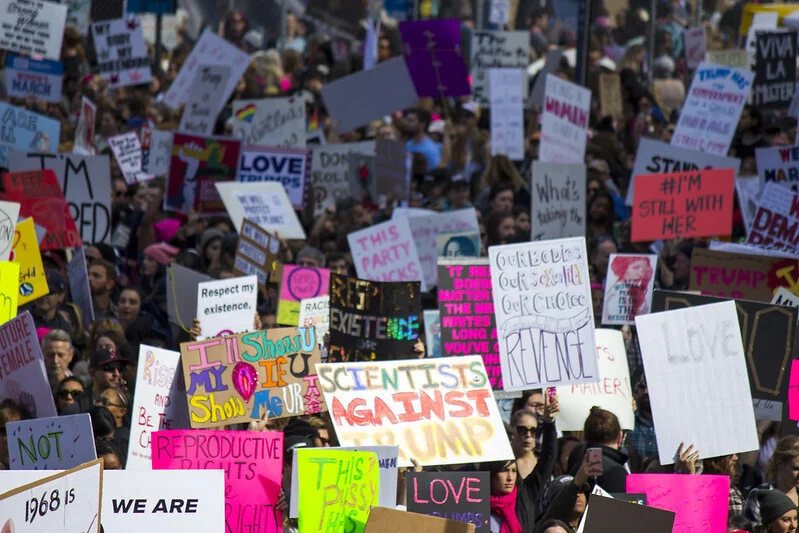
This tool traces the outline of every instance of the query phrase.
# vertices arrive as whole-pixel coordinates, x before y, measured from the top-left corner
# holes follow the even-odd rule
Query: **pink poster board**
[[[799,421],[799,361],[793,359],[791,366],[788,394],[789,418],[790,420]]]

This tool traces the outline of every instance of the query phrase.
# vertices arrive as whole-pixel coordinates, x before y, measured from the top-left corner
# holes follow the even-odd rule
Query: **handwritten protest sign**
[[[706,54],[706,39],[704,27],[700,26],[683,30],[682,34],[685,53],[686,65],[689,70],[694,70],[705,60]]]
[[[33,97],[39,100],[52,103],[60,102],[62,90],[64,68],[62,63],[54,61],[38,60],[29,57],[17,56],[9,54],[6,58],[5,69],[6,76],[5,81],[8,97],[23,98]]]
[[[343,445],[352,446],[376,444],[398,445],[400,450],[399,461],[401,466],[409,465],[411,456],[422,465],[442,465],[491,461],[511,458],[512,454],[508,440],[502,428],[499,414],[482,361],[478,355],[437,359],[385,361],[378,365],[372,362],[317,365],[320,387],[323,391],[337,435]]]
[[[48,380],[43,357],[34,322],[30,314],[26,312],[0,326],[0,338],[6,339],[3,345],[3,355],[0,367],[0,400],[11,399],[17,402],[33,417],[56,417],[57,413]],[[4,313],[5,306],[1,307],[0,314]]]
[[[747,242],[789,252],[799,252],[799,235],[797,231],[799,223],[799,194],[788,191],[783,187],[773,182],[767,182],[762,192],[755,215],[748,233]]]
[[[135,393],[132,415],[131,433],[126,464],[126,470],[152,470],[151,436],[154,431],[173,429],[184,429],[189,427],[189,420],[182,369],[180,363],[180,353],[141,344],[139,349]]]
[[[697,248],[693,250],[691,261],[691,271],[688,290],[699,291],[703,294],[738,299],[745,299],[763,302],[770,302],[774,290],[780,286],[785,286],[795,292],[799,289],[799,271],[793,267],[797,261],[786,260],[779,257],[732,253],[707,250]]]
[[[110,88],[150,84],[152,77],[148,52],[140,20],[137,16],[123,19],[106,20],[92,24],[93,43],[96,49],[100,76],[109,83]]]
[[[751,72],[706,62],[702,62],[697,68],[671,141],[671,145],[723,156],[727,154],[743,107],[749,95],[754,76]]]
[[[576,383],[589,383],[598,381],[595,347],[593,311],[584,238],[571,238],[530,243],[490,247],[489,253],[494,303],[504,390],[511,391]]]
[[[731,234],[734,197],[734,172],[731,168],[714,170],[668,174],[654,174],[637,176],[632,223],[632,241],[637,242],[664,239],[685,238]]]
[[[573,83],[563,80],[552,74],[546,74],[545,91],[541,122],[541,140],[539,150],[539,160],[543,162],[584,164],[586,139],[591,99],[591,91]]]
[[[216,183],[216,188],[235,227],[240,227],[245,219],[249,220],[261,228],[274,234],[278,234],[284,239],[305,239],[305,232],[294,210],[283,186],[279,183],[274,182],[252,183],[229,182],[225,183]]]
[[[308,151],[301,149],[254,147],[244,147],[242,151],[236,179],[240,182],[278,182],[283,186],[295,210],[304,210],[306,193],[306,178],[309,166],[309,158]]]
[[[490,519],[490,476],[488,472],[408,472],[406,483],[407,511],[411,512],[474,524],[476,528],[485,531],[486,522]]]
[[[404,200],[408,195],[407,170],[406,159],[407,153],[405,144],[394,140],[377,138],[375,145],[375,161],[376,183],[378,196],[391,194],[395,199]]]
[[[18,282],[20,270],[20,264],[12,262],[0,262],[0,324],[4,324],[13,318],[17,316],[18,298]]]
[[[533,165],[531,226],[532,240],[545,240],[581,236],[585,234],[586,229],[586,170],[585,165],[576,164],[547,163],[534,160]]]
[[[199,321],[202,333],[198,340],[230,335],[245,332],[252,330],[254,317],[256,311],[258,290],[256,276],[243,277],[204,282],[197,285],[197,310],[196,317]]]
[[[280,287],[276,320],[279,324],[295,326],[300,325],[300,304],[302,300],[328,295],[330,286],[330,271],[326,269],[291,265],[282,266],[283,274]]]
[[[650,312],[657,260],[657,255],[611,254],[609,258],[601,323],[612,325],[632,325],[636,316]]]
[[[37,56],[56,61],[60,60],[62,43],[67,13],[67,7],[51,2],[35,0],[0,0],[0,11],[3,15],[4,23],[0,29],[0,48],[28,56]]]
[[[647,373],[647,381],[654,423],[659,429],[656,436],[661,464],[672,464],[680,442],[693,443],[705,457],[715,457],[758,449],[758,440],[744,353],[734,301],[725,302],[646,315],[636,317],[636,326],[640,336],[649,340],[641,345],[641,353]],[[673,402],[674,397],[684,399],[680,402]]]
[[[462,50],[460,23],[455,19],[403,21],[399,27],[403,45],[403,51],[408,68],[419,98],[430,97],[434,98],[466,96],[470,94],[468,76]]]
[[[207,66],[203,65],[196,71],[182,115],[179,127],[180,131],[197,135],[208,136],[213,135],[219,111],[230,96],[224,92],[231,72],[230,66],[214,65]]]
[[[0,167],[9,167],[9,152],[13,149],[27,151],[49,152],[54,153],[58,151],[61,123],[57,120],[10,105],[4,102],[0,102],[0,115],[3,125],[0,129]],[[3,8],[0,4],[0,13]]]
[[[397,218],[350,233],[347,237],[358,277],[365,280],[380,281],[420,281],[423,292],[427,290],[422,268],[407,218]]]
[[[112,151],[127,184],[135,184],[155,177],[147,174],[142,169],[142,150],[138,135],[134,132],[127,132],[127,133],[108,138],[108,143]]]
[[[49,290],[36,234],[35,223],[31,217],[17,224],[14,237],[14,245],[11,260],[19,264],[20,268],[18,305],[24,305],[40,297],[48,294]]]
[[[783,287],[780,287],[775,290],[774,295],[770,303],[783,306],[795,307],[799,308],[799,296],[792,293]]]
[[[0,261],[8,261],[12,251],[12,246],[15,240],[15,228],[17,224],[17,219],[19,218],[20,204],[16,202],[12,202],[0,201]]]
[[[632,429],[635,424],[634,414],[632,409],[633,389],[631,385],[624,340],[620,331],[608,329],[596,329],[596,352],[600,379],[597,383],[583,384],[574,384],[557,388],[560,407],[558,418],[558,428],[564,431],[581,431],[592,406],[598,406],[615,414],[618,418],[622,429]]]
[[[524,147],[523,93],[520,82],[524,69],[489,69],[489,79],[491,110],[491,149],[492,155],[502,154],[513,160],[524,160]]]
[[[91,420],[88,413],[35,419],[10,422],[5,425],[8,441],[9,464],[10,470],[56,470],[72,468],[97,458],[95,451]]]
[[[140,130],[142,150],[142,169],[145,173],[156,176],[163,176],[168,174],[171,161],[173,138],[172,132],[156,130],[144,127]]]
[[[698,475],[634,474],[626,477],[627,492],[645,493],[647,497],[647,506],[675,512],[674,531],[681,531],[701,530],[710,533],[723,533],[727,531],[728,507],[727,502],[729,498],[730,482],[729,476],[715,475]]]
[[[313,147],[311,159],[311,181],[313,189],[314,207],[314,216],[320,216],[327,207],[335,207],[337,201],[349,198],[351,193],[349,175],[349,153],[353,152],[365,155],[371,155],[375,153],[375,142],[350,143],[319,146]]]
[[[620,77],[618,73],[600,73],[599,77],[600,107],[602,116],[620,117],[623,116],[622,98],[622,94]]]
[[[735,180],[735,190],[744,224],[747,234],[753,222],[761,190],[760,178],[756,176],[750,177],[742,177]]]
[[[241,226],[233,268],[234,273],[243,276],[256,276],[259,286],[266,287],[267,280],[277,267],[278,253],[280,244],[278,239],[245,218]]]
[[[508,89],[520,91],[526,99],[528,91],[528,79],[527,68],[528,64],[529,36],[527,32],[521,31],[503,31],[473,30],[472,35],[470,67],[472,76],[472,99],[481,107],[487,107],[491,105],[489,89],[489,69],[517,69],[520,73],[521,78],[514,80],[514,87]]]
[[[315,327],[317,339],[321,344],[329,331],[330,319],[330,296],[327,295],[304,299],[300,302],[299,319],[299,327]],[[327,360],[326,351],[322,358],[323,362]]]
[[[353,278],[330,273],[330,344],[328,357],[330,361],[372,361],[376,359],[402,359],[414,353],[413,347],[420,334],[421,298],[418,282],[376,282]]]
[[[767,183],[772,182],[777,183],[785,187],[795,188],[799,183],[799,146],[792,147],[784,146],[770,148],[768,147],[755,149],[755,154],[760,185],[763,189]]]
[[[755,74],[752,86],[752,104],[765,109],[781,109],[789,106],[793,98],[796,80],[797,31],[756,31],[756,49]]]
[[[157,431],[152,434],[152,458],[154,470],[224,470],[225,530],[234,532],[277,533],[281,532],[282,514],[274,508],[281,491],[283,459],[283,433],[275,432],[175,430],[169,431]]]
[[[96,113],[96,106],[86,97],[82,95],[80,110],[74,138],[73,153],[83,155],[88,155],[92,156],[96,154],[95,137]]]
[[[256,100],[233,100],[233,133],[235,137],[242,139],[245,145],[296,148],[305,148],[306,144],[305,132],[306,128],[306,115],[305,100],[301,97],[287,97],[283,98],[271,98]]]
[[[89,323],[94,322],[94,309],[88,275],[85,248],[79,248],[75,253],[72,260],[68,263],[67,270],[70,293],[72,300],[78,307],[81,311],[83,319]]]

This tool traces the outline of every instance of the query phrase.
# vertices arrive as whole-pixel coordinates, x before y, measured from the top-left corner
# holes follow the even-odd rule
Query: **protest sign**
[[[198,283],[197,292],[197,308],[196,317],[199,322],[202,333],[197,340],[201,340],[251,331],[256,310],[258,292],[256,275]]]
[[[295,97],[271,98],[255,100],[233,100],[233,133],[235,137],[241,139],[246,146],[261,146],[299,148],[305,148],[306,112],[304,97]]]
[[[778,287],[775,291],[771,303],[783,306],[795,307],[799,308],[799,296],[792,293],[783,287]]]
[[[299,319],[299,327],[315,327],[317,339],[321,344],[329,331],[330,319],[330,296],[327,295],[304,299],[300,302]],[[323,362],[326,362],[326,357],[323,357]]]
[[[196,314],[197,306],[197,287],[201,282],[211,281],[212,277],[174,263],[169,266],[166,276],[167,291],[167,310],[170,323],[188,331]]]
[[[635,420],[632,408],[633,390],[631,384],[624,340],[621,331],[609,329],[597,329],[595,332],[597,345],[596,350],[598,374],[601,378],[597,383],[568,385],[557,388],[560,410],[557,423],[560,430],[567,431],[582,431],[592,406],[598,406],[613,413],[618,417],[621,428],[627,430],[634,428]]]
[[[265,231],[249,220],[244,219],[241,226],[233,268],[234,273],[243,276],[256,276],[259,286],[265,287],[270,275],[277,269],[278,253],[280,245],[279,240]]]
[[[68,27],[72,27],[84,33],[90,22],[92,4],[91,0],[58,0],[56,3],[67,5],[67,13],[66,24]]]
[[[151,434],[155,431],[174,429],[184,429],[190,427],[186,397],[186,390],[180,360],[180,353],[164,349],[157,348],[142,344],[139,349],[135,393],[132,411],[131,433],[126,464],[126,470],[152,470]]]
[[[524,31],[502,31],[474,30],[472,34],[470,67],[472,78],[472,100],[481,107],[493,106],[489,90],[489,69],[513,69],[519,72],[520,78],[508,81],[514,85],[506,88],[514,94],[522,94],[526,100],[528,92],[528,78],[527,69],[529,62],[528,51],[530,46],[528,33]]]
[[[0,262],[0,324],[4,324],[13,318],[17,316],[18,300],[18,282],[20,271],[20,264],[12,262]]]
[[[279,234],[282,239],[306,239],[305,232],[294,210],[283,186],[279,183],[274,182],[252,183],[230,182],[224,183],[216,182],[216,188],[235,227],[240,227],[245,219],[249,220],[261,228],[275,234]]]
[[[140,142],[136,132],[132,131],[127,133],[107,138],[110,147],[126,182],[130,185],[145,181],[154,177],[143,172],[142,167],[142,150]]]
[[[280,286],[276,319],[279,324],[294,326],[300,325],[300,304],[302,300],[328,295],[330,287],[330,273],[328,269],[287,265],[282,265],[282,278]]]
[[[425,341],[426,353],[428,357],[441,357],[441,335],[440,310],[423,310],[423,320],[425,331]]]
[[[428,533],[475,533],[475,526],[472,524],[435,517],[422,515],[384,507],[373,507],[369,516],[364,533],[417,533],[421,531]]]
[[[586,139],[591,100],[591,91],[573,83],[563,80],[552,74],[546,74],[544,102],[541,118],[541,140],[539,150],[539,160],[543,162],[584,164]]]
[[[372,362],[317,365],[320,387],[323,391],[336,432],[342,445],[351,446],[378,444],[399,445],[399,466],[409,466],[411,456],[422,465],[439,465],[484,462],[512,458],[512,453],[481,358],[477,355],[434,359],[385,361],[378,365]]]
[[[88,274],[85,248],[79,248],[75,253],[72,260],[68,263],[67,270],[70,293],[72,300],[78,307],[81,311],[83,319],[87,323],[94,322],[95,315]]]
[[[522,77],[523,69],[488,69],[491,107],[491,155],[503,154],[512,160],[524,160],[524,145],[523,94],[520,81]]]
[[[353,152],[365,155],[374,155],[376,142],[369,141],[367,142],[351,143],[317,146],[313,148],[311,159],[311,183],[313,188],[314,208],[314,216],[319,216],[329,207],[335,207],[337,202],[350,197],[351,192],[349,176],[349,153]]]
[[[755,148],[755,154],[760,187],[764,188],[767,183],[772,182],[780,184],[784,187],[795,188],[799,185],[799,146],[792,147],[784,146],[769,148]]]
[[[231,138],[198,136],[180,133],[174,133],[164,205],[166,209],[172,209],[185,214],[192,209],[205,216],[225,214],[225,209],[214,186],[216,183],[234,180],[238,166],[241,147],[241,141]],[[239,222],[235,227],[241,227]]]
[[[489,21],[491,24],[506,25],[508,22],[510,7],[510,0],[491,0],[489,10]]]
[[[486,472],[409,472],[406,481],[406,495],[408,512],[432,516],[474,524],[476,529],[484,532],[488,530],[487,523],[490,517],[490,474]]]
[[[308,150],[301,149],[255,147],[243,147],[241,154],[236,180],[240,182],[278,182],[283,186],[295,210],[303,210],[305,206],[306,188],[306,178],[310,164]]]
[[[599,73],[600,111],[602,116],[620,117],[623,116],[622,99],[622,94],[620,77],[618,73]]]
[[[73,153],[92,156],[96,154],[95,137],[96,113],[96,107],[87,97],[81,96],[81,106],[79,114],[78,123],[76,127],[74,138]]]
[[[706,54],[706,61],[710,63],[727,66],[746,71],[751,69],[749,58],[746,50],[742,49],[728,49],[726,50],[708,50]]]
[[[0,495],[0,514],[4,521],[3,529],[11,533],[15,531],[50,533],[65,533],[69,531],[79,531],[87,533],[101,533],[100,516],[103,469],[101,459],[80,466],[13,489]]]
[[[423,269],[419,259],[408,219],[404,218],[397,218],[350,233],[347,237],[358,277],[363,280],[382,281],[421,281],[421,288],[424,293],[428,288],[424,279]]]
[[[18,299],[19,305],[24,305],[40,297],[48,294],[49,290],[44,270],[43,263],[36,235],[35,225],[32,217],[18,223],[15,230],[13,251],[11,260],[19,264],[20,268],[19,285],[19,295]]]
[[[225,530],[235,532],[266,533],[277,533],[281,532],[282,514],[275,508],[281,489],[283,458],[283,433],[274,432],[174,430],[153,432],[152,437],[152,461],[154,470],[224,470]]]
[[[402,201],[408,198],[408,187],[406,157],[407,153],[405,144],[395,140],[378,138],[375,143],[375,166],[377,191],[378,197],[392,195],[394,199]]]
[[[172,156],[173,136],[172,132],[156,130],[143,127],[140,131],[141,136],[142,154],[142,169],[145,173],[156,176],[163,176],[168,174]]]
[[[9,465],[10,470],[60,470],[72,468],[97,458],[95,450],[91,420],[88,412],[82,414],[59,416],[7,422],[5,427],[8,441]]]
[[[544,99],[544,94],[546,82],[546,74],[555,74],[560,68],[561,61],[564,56],[562,48],[556,48],[547,51],[545,61],[543,67],[539,70],[528,101],[528,105],[542,107]]]
[[[747,243],[765,246],[773,249],[796,253],[799,252],[799,236],[797,232],[799,224],[799,194],[787,190],[783,187],[773,182],[767,182],[761,194],[757,209],[748,234]]]
[[[495,315],[504,390],[511,391],[579,383],[591,383],[599,380],[595,350],[594,323],[585,240],[581,237],[490,247],[489,253]]]
[[[788,399],[789,419],[794,421],[799,420],[799,361],[793,360],[791,363],[790,375],[789,380]]]
[[[702,62],[696,70],[671,141],[671,145],[723,156],[727,154],[743,107],[749,95],[754,75],[750,72],[711,63]]]
[[[439,259],[438,264],[439,283],[438,298],[441,323],[441,356],[452,356],[469,355],[476,353],[481,354],[492,389],[497,390],[503,389],[500,363],[490,270],[488,258]]]
[[[126,0],[107,0],[103,2],[92,1],[90,9],[90,18],[95,21],[100,21],[118,19],[124,17]]]
[[[196,72],[182,113],[179,127],[180,131],[196,135],[207,136],[213,135],[219,112],[230,95],[224,92],[228,79],[231,74],[231,67],[224,65],[213,65],[207,66],[203,65]]]
[[[376,453],[361,451],[345,451],[327,448],[306,448],[297,451],[296,459],[298,465],[296,482],[299,486],[299,533],[362,533],[371,507],[378,504],[379,492],[379,471]],[[361,502],[356,505],[349,503],[357,500]]]
[[[249,65],[250,59],[248,54],[216,34],[210,28],[206,28],[198,39],[163,98],[163,103],[175,111],[185,103],[191,90],[191,85],[195,78],[197,70],[204,66],[226,66],[231,68],[231,72],[226,84],[224,94],[231,94]]]
[[[700,26],[683,30],[682,35],[685,54],[686,64],[687,68],[692,71],[696,69],[705,59],[706,55],[706,39],[704,27]]]
[[[753,221],[759,200],[761,187],[759,177],[755,177],[739,178],[735,180],[735,190],[738,198],[738,202],[746,231],[748,233]]]
[[[68,7],[51,2],[35,0],[0,0],[0,11],[3,15],[4,24],[0,28],[0,48],[26,56],[36,56],[55,61],[59,60],[61,56],[61,49]]]
[[[714,251],[695,248],[691,258],[691,270],[688,290],[699,291],[703,294],[736,299],[744,299],[763,302],[770,302],[774,291],[778,286],[783,286],[795,292],[799,291],[799,273],[795,267],[797,261],[787,260],[777,256],[762,256]]]
[[[481,252],[481,248],[480,235],[479,231],[468,231],[464,232],[453,232],[439,233],[436,241],[437,255],[439,258],[444,257],[478,257]]]
[[[581,236],[586,233],[586,167],[582,164],[547,163],[534,160],[532,174],[531,230],[532,240],[536,241]]]
[[[11,149],[26,151],[33,151],[54,153],[58,151],[61,123],[57,120],[10,105],[4,102],[0,102],[0,119],[3,125],[0,129],[0,167],[7,167],[11,170],[9,163]]]
[[[20,204],[16,202],[12,202],[0,201],[0,261],[8,261],[12,251],[12,246],[15,240],[15,229],[20,210]]]
[[[633,474],[626,477],[627,492],[646,493],[648,507],[657,508],[675,513],[673,531],[704,531],[708,533],[724,533],[728,530],[727,526],[730,483],[730,476],[718,475],[699,475]]]
[[[26,312],[0,326],[0,338],[5,339],[0,367],[0,400],[11,399],[18,403],[33,417],[56,417],[57,413],[47,376],[43,357],[34,322],[30,314]],[[0,310],[0,315],[5,311]]]
[[[376,359],[403,359],[414,354],[414,345],[419,336],[421,312],[421,297],[418,282],[376,282],[353,278],[331,273],[330,282],[330,344],[328,357],[330,361],[372,361]]]
[[[275,328],[231,336],[181,344],[181,357],[188,398],[191,428],[209,428],[267,418],[271,419],[318,413],[326,409],[319,392],[314,365],[320,361],[318,344],[314,328]],[[262,373],[255,369],[260,365]]]
[[[348,179],[350,186],[350,197],[359,199],[363,197],[365,191],[373,202],[377,199],[375,165],[375,156],[359,154],[351,151],[348,155]]]
[[[758,440],[743,346],[734,301],[718,303],[635,317],[639,336],[649,341],[641,344],[641,353],[645,369],[654,423],[659,429],[656,435],[659,456],[662,464],[672,464],[680,442],[691,443],[701,451],[703,457],[716,457],[758,449]],[[674,402],[674,398],[682,398],[682,402]]]
[[[657,255],[611,254],[608,263],[601,323],[611,325],[633,325],[635,316],[649,313],[654,285],[657,262]]]
[[[583,533],[639,533],[644,523],[647,533],[663,533],[682,532],[687,530],[674,528],[675,517],[674,513],[655,508],[610,497],[593,494],[589,505],[587,505],[580,525]]]
[[[18,98],[34,97],[35,99],[51,103],[59,103],[61,98],[64,68],[61,62],[41,60],[9,54],[6,58],[5,69],[5,80],[8,96]]]
[[[408,68],[419,98],[459,97],[469,95],[470,91],[467,71],[462,50],[460,24],[457,19],[439,19],[435,20],[402,21],[399,26],[403,46],[403,51]]]
[[[755,73],[751,95],[753,105],[765,109],[782,109],[788,107],[792,101],[796,82],[796,61],[797,31],[756,31],[756,52]]]
[[[702,171],[641,175],[637,176],[632,221],[632,242],[724,235],[730,235],[732,231],[734,192],[734,169],[717,169]]]
[[[150,62],[141,24],[138,17],[130,17],[125,19],[121,18],[92,23],[93,42],[97,53],[98,67],[101,78],[107,81],[110,88],[149,84],[152,79]]]

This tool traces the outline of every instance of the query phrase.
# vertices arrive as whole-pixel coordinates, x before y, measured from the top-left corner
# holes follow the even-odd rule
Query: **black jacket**
[[[541,427],[543,435],[539,459],[533,471],[522,482],[518,489],[516,505],[516,513],[522,528],[522,533],[533,533],[536,525],[536,516],[540,497],[552,476],[557,456],[557,435],[554,422],[543,422]]]
[[[601,488],[610,493],[626,493],[626,477],[629,473],[624,466],[629,458],[628,454],[622,449],[617,450],[603,445],[592,444],[581,444],[574,449],[569,458],[569,474],[574,476],[580,467],[583,458],[588,448],[601,448],[603,453],[602,459],[603,467],[603,473],[600,477],[596,478],[596,482]]]

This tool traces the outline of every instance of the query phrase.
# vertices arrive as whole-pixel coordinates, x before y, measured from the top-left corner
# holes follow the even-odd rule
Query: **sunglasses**
[[[112,406],[119,408],[126,408],[126,406],[119,404],[113,403],[108,400],[104,398],[102,398],[97,401],[96,405],[103,406],[107,407]]]
[[[105,372],[112,373],[116,371],[120,371],[120,372],[124,371],[127,366],[126,364],[118,362],[112,362],[102,366],[102,370]]]
[[[75,399],[85,391],[79,390],[72,390],[64,389],[57,392],[57,397],[60,399]]]
[[[528,427],[519,425],[515,427],[516,434],[521,437],[525,437],[528,433],[535,437],[537,427]]]

